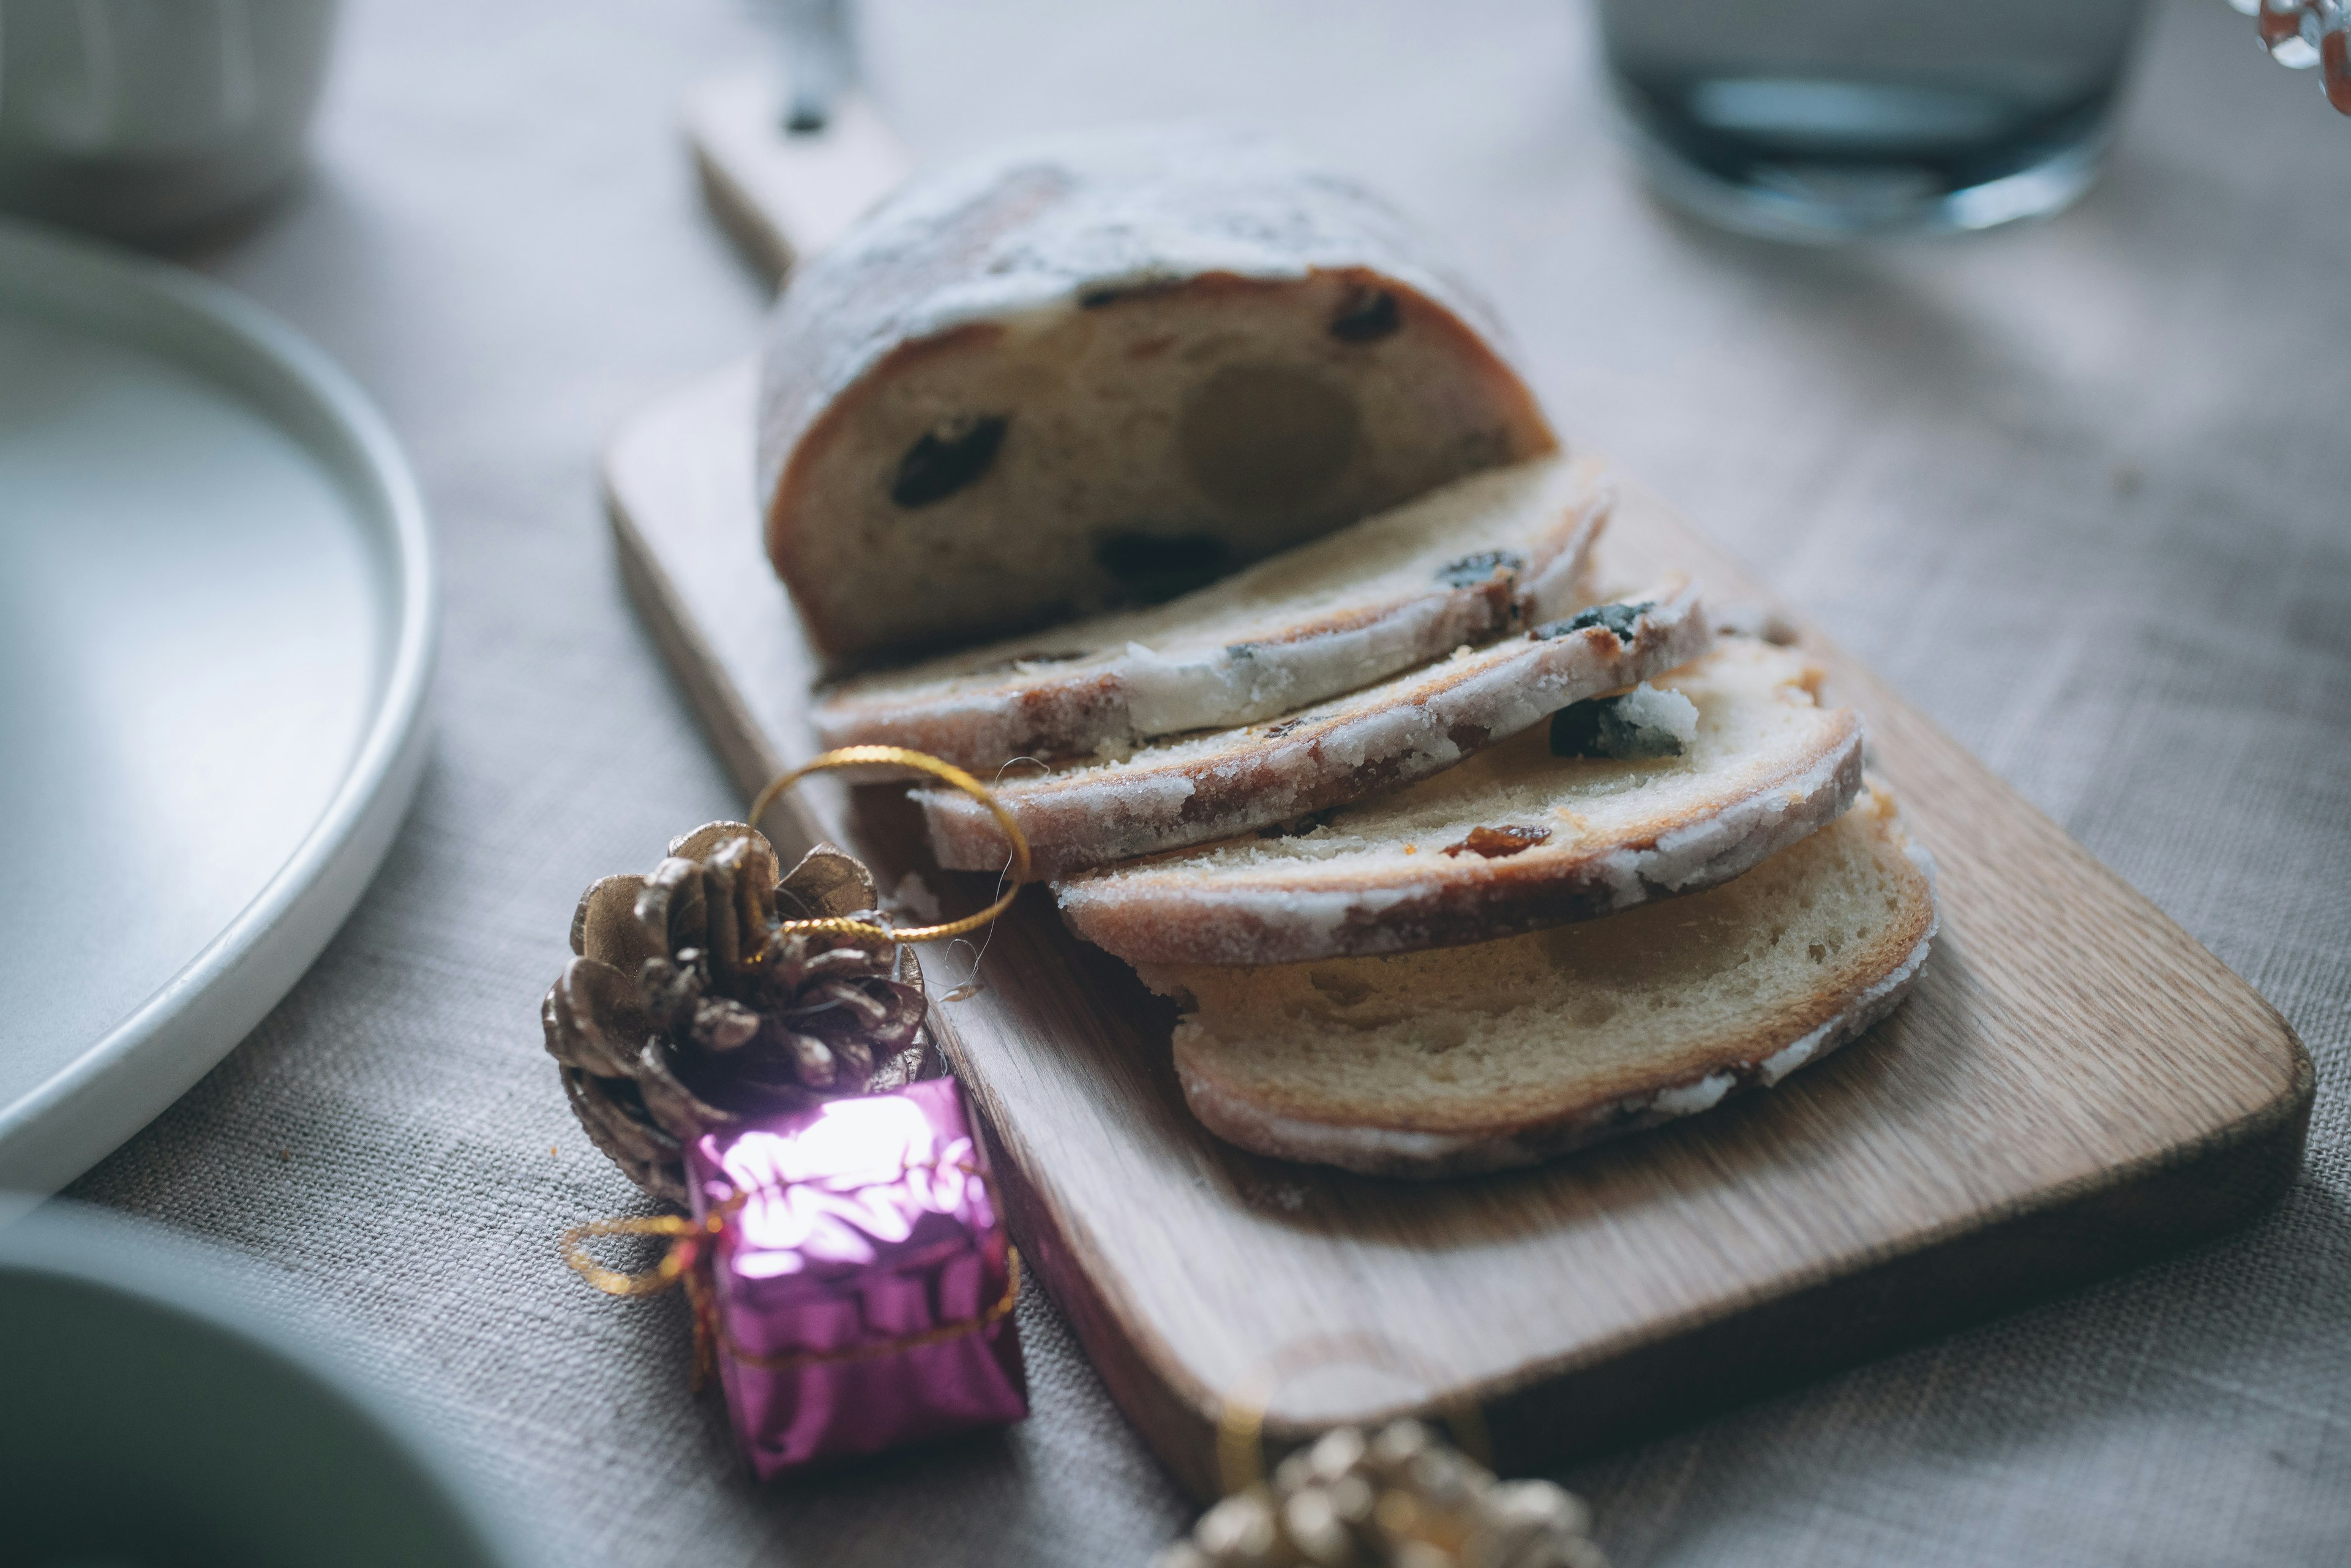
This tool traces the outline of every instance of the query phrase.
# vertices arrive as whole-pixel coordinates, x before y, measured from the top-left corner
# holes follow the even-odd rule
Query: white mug
[[[264,204],[296,172],[327,70],[338,0],[0,0],[0,206],[131,240],[159,240],[233,217]]]

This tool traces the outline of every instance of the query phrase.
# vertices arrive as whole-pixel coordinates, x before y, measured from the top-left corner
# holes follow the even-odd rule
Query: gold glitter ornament
[[[1352,1426],[1335,1428],[1282,1461],[1270,1478],[1238,1490],[1206,1511],[1188,1539],[1167,1547],[1154,1559],[1154,1568],[1605,1568],[1605,1557],[1589,1535],[1590,1511],[1576,1496],[1545,1480],[1502,1481],[1416,1420],[1403,1418],[1371,1433]]]

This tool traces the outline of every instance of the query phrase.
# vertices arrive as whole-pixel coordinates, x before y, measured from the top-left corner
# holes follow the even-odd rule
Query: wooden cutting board
[[[1829,672],[1828,695],[1865,712],[1877,768],[1939,863],[1942,932],[1912,998],[1872,1034],[1767,1094],[1533,1172],[1431,1186],[1384,1182],[1248,1155],[1210,1138],[1186,1112],[1168,1061],[1172,1011],[1119,962],[1068,936],[1040,888],[992,929],[974,995],[935,1008],[945,1045],[993,1133],[1019,1240],[1123,1407],[1187,1486],[1216,1490],[1215,1426],[1222,1397],[1282,1367],[1267,1426],[1274,1440],[1401,1409],[1474,1402],[1504,1470],[1531,1470],[2083,1281],[2231,1225],[2283,1187],[2299,1163],[2314,1083],[2309,1058],[2286,1023],[2248,986],[1857,664],[1789,616]],[[745,796],[816,747],[803,718],[814,669],[786,597],[762,558],[752,477],[753,368],[721,370],[646,410],[613,440],[605,476],[621,560],[634,599]],[[769,818],[780,847],[831,836],[870,860],[886,887],[915,870],[954,911],[978,906],[993,880],[937,873],[897,791],[817,783]],[[1716,604],[1771,597],[1628,479],[1601,569],[1626,582],[1669,564],[1696,573]],[[926,955],[939,992],[965,977],[970,953]],[[881,156],[836,157],[802,167],[885,166]],[[737,197],[777,178],[773,167],[737,179]],[[770,254],[805,252],[777,222]]]

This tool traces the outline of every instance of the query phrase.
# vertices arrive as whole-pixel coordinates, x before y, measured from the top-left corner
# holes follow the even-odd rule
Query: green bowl
[[[318,1360],[233,1304],[227,1261],[157,1228],[78,1206],[52,1202],[0,1230],[0,1558],[34,1568],[193,1568],[200,1564],[498,1567],[517,1563],[476,1502],[420,1441]]]

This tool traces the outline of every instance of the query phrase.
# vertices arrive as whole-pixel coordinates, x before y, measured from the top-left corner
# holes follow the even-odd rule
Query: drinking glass
[[[1729,228],[1778,239],[1828,243],[1863,236],[1981,229],[2063,209],[2094,182],[2113,128],[2116,106],[2145,9],[2144,0],[1598,0],[1609,84],[1623,131],[1655,189],[1673,204]]]

